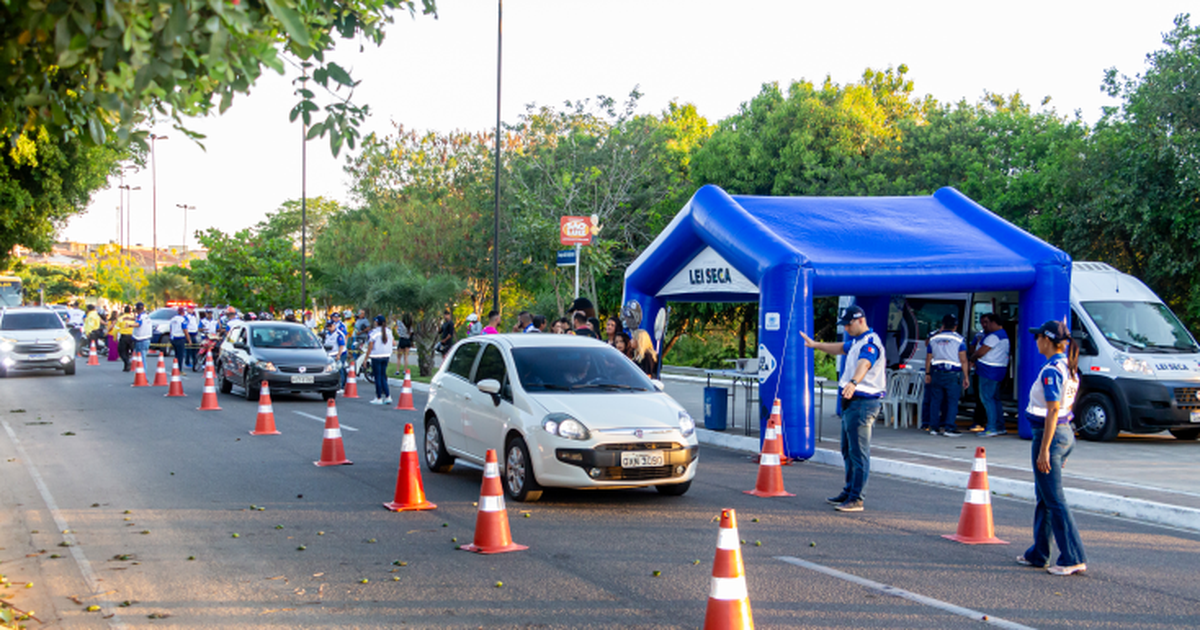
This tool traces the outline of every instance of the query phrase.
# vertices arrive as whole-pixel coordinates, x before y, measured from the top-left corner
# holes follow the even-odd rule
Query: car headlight
[[[1156,373],[1148,362],[1122,353],[1117,353],[1114,357],[1116,363],[1121,366],[1124,371],[1131,373],[1152,376]]]
[[[688,437],[694,434],[695,430],[695,420],[685,411],[680,411],[679,413],[678,420],[681,434],[685,437]]]
[[[329,373],[337,371],[338,367],[336,362],[330,362],[326,364],[323,373]]]
[[[268,361],[259,361],[255,364],[259,369],[265,372],[273,372],[278,371],[276,367],[272,362]]]
[[[71,336],[57,337],[56,340],[65,351],[69,352],[73,351],[74,347],[74,340]]]
[[[0,340],[0,352],[12,352],[15,348],[15,344],[13,340],[8,339]]]
[[[579,440],[586,440],[590,438],[590,432],[581,422],[569,415],[564,413],[551,413],[543,420],[542,427],[549,433],[566,439]]]

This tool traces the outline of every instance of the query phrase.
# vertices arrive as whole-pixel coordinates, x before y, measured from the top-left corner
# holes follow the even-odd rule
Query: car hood
[[[254,348],[253,353],[257,359],[271,362],[277,365],[325,365],[330,359],[324,349],[278,348]]]
[[[529,398],[548,413],[566,413],[581,421],[592,431],[616,428],[643,428],[647,429],[662,428],[677,429],[679,425],[679,412],[683,408],[668,395],[656,392],[634,393],[576,393],[555,392],[531,394]]]
[[[41,341],[50,342],[63,337],[70,337],[69,331],[65,329],[39,329],[35,330],[8,330],[0,331],[0,338],[4,338],[13,339],[22,342],[26,342]]]

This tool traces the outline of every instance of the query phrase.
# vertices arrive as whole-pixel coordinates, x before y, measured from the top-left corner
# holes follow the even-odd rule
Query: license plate
[[[48,358],[48,354],[29,354],[28,357],[31,360],[43,360]]]
[[[662,466],[664,463],[664,457],[662,453],[656,452],[621,452],[621,464],[622,468],[634,468]]]
[[[1200,423],[1200,411],[1190,411],[1190,423]]]
[[[314,375],[291,375],[291,383],[296,384],[314,384]]]

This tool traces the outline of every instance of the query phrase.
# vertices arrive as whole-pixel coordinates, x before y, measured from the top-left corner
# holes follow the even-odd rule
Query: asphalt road
[[[278,436],[251,437],[257,406],[236,396],[220,396],[220,412],[198,412],[203,379],[188,373],[185,399],[164,398],[166,388],[132,389],[118,365],[103,363],[68,377],[37,373],[0,379],[0,571],[8,581],[0,596],[47,624],[30,628],[180,627],[697,628],[703,623],[720,508],[736,508],[755,623],[762,628],[958,628],[996,620],[1038,628],[1183,628],[1200,626],[1200,536],[1112,517],[1076,514],[1090,561],[1087,575],[1060,578],[1013,563],[1030,540],[1031,504],[993,496],[997,535],[1013,544],[966,546],[940,537],[955,530],[963,493],[876,475],[869,484],[866,513],[836,514],[822,499],[840,489],[841,470],[809,463],[784,468],[785,483],[793,498],[761,499],[742,493],[753,486],[757,468],[745,455],[705,447],[698,476],[687,496],[665,497],[652,490],[598,492],[556,491],[534,504],[508,503],[512,534],[528,551],[483,557],[454,549],[472,539],[482,472],[460,464],[449,475],[423,473],[427,495],[439,508],[430,512],[390,513],[380,504],[392,500],[404,423],[419,424],[420,414],[371,406],[371,386],[362,381],[363,399],[337,401],[349,466],[317,468],[325,406],[318,396],[273,396]]]

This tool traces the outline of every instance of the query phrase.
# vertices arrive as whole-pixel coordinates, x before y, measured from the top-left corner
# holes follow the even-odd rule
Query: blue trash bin
[[[718,431],[724,431],[727,427],[728,389],[720,387],[704,387],[704,424],[706,429]]]

